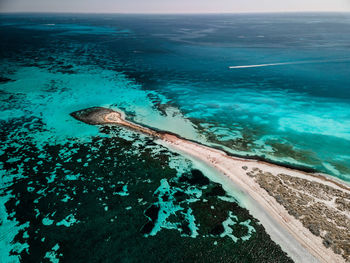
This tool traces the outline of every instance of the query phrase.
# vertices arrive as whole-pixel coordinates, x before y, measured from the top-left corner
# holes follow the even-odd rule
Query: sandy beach
[[[222,176],[227,177],[248,198],[242,203],[263,225],[273,240],[279,244],[295,262],[344,262],[350,258],[348,248],[350,213],[349,207],[350,189],[348,185],[337,180],[317,174],[312,174],[264,162],[233,157],[222,151],[205,146],[182,138],[173,134],[165,132],[159,132],[133,123],[126,120],[124,114],[103,108],[91,108],[90,111],[72,113],[73,117],[90,124],[117,124],[153,137],[160,143],[167,146],[171,149],[190,157],[203,162],[215,169]]]

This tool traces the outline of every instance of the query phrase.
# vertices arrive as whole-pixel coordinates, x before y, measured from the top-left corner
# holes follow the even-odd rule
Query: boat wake
[[[316,60],[300,61],[288,62],[272,63],[264,64],[248,65],[230,66],[229,65],[229,69],[234,69],[253,68],[260,67],[277,66],[290,65],[303,64],[322,63],[337,62],[341,62],[350,61],[350,58],[341,58],[343,59],[324,60]]]

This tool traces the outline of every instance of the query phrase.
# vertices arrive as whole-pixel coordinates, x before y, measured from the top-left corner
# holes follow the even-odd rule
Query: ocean
[[[350,13],[292,13],[286,14],[156,15],[84,14],[0,14],[0,137],[0,262],[139,262],[144,260],[178,262],[287,262],[291,260],[269,236],[259,222],[239,203],[240,195],[208,167],[168,149],[141,135],[116,127],[97,127],[78,122],[70,116],[71,112],[94,106],[101,106],[124,111],[130,120],[156,129],[169,131],[191,140],[223,150],[235,156],[261,159],[280,164],[325,173],[345,181],[350,181]]]

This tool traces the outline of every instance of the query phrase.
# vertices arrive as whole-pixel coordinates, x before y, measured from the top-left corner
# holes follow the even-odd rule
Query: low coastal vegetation
[[[285,174],[279,174],[276,176],[269,172],[265,172],[256,167],[246,173],[246,174],[251,177],[264,189],[275,198],[277,202],[286,208],[289,214],[301,221],[304,226],[310,230],[313,234],[322,238],[325,247],[330,247],[335,253],[340,254],[348,261],[350,261],[350,215],[350,194],[337,188],[333,187],[329,185]]]

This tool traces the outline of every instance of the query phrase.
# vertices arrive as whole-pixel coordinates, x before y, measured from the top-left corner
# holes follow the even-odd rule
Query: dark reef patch
[[[209,232],[213,235],[219,235],[223,233],[224,232],[224,228],[222,224],[218,224],[220,225],[217,225]]]
[[[226,195],[226,191],[223,189],[221,185],[217,185],[212,188],[211,189],[208,193],[205,194],[208,196],[224,196]]]
[[[196,169],[192,169],[190,174],[184,174],[180,177],[179,181],[182,182],[186,182],[192,185],[204,186],[209,184],[210,182],[208,178],[204,176],[204,175],[200,170]]]
[[[0,84],[9,83],[7,82],[16,81],[11,79],[10,78],[2,77],[1,77],[0,75]]]
[[[160,210],[159,206],[155,205],[151,205],[145,212],[145,215],[150,218],[151,221],[155,222],[157,220],[159,211]]]

